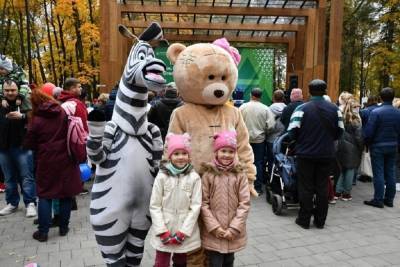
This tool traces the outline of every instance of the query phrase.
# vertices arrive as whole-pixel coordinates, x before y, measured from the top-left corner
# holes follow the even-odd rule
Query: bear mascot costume
[[[250,192],[253,196],[257,196],[254,186],[256,171],[253,163],[254,159],[252,149],[249,143],[249,135],[241,114],[237,108],[227,104],[230,97],[237,84],[238,76],[238,65],[240,61],[240,56],[237,50],[229,45],[227,39],[223,38],[210,43],[199,43],[187,47],[182,44],[177,43],[170,45],[167,51],[167,57],[174,66],[173,75],[178,91],[184,102],[184,105],[176,109],[171,116],[169,132],[177,134],[189,133],[192,139],[192,151],[191,158],[195,170],[200,173],[202,162],[210,162],[214,158],[213,145],[213,137],[216,133],[226,130],[233,130],[237,131],[238,158],[245,168],[249,183]],[[188,266],[204,266],[204,259],[201,252],[188,253]]]

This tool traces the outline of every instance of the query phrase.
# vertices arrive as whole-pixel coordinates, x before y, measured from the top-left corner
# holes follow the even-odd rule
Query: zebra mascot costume
[[[139,266],[143,256],[145,238],[151,225],[151,219],[149,215],[149,205],[154,179],[157,174],[160,160],[163,152],[163,145],[159,128],[147,121],[147,109],[148,89],[157,90],[164,88],[165,81],[161,74],[165,71],[166,67],[162,61],[155,58],[154,52],[149,43],[162,38],[162,30],[158,23],[152,23],[138,39],[123,26],[119,26],[120,32],[125,36],[136,39],[137,43],[132,47],[120,82],[113,114],[111,121],[105,122],[104,114],[98,111],[91,112],[88,117],[89,131],[87,150],[90,160],[97,165],[96,176],[92,190],[90,208],[90,221],[95,233],[95,237],[107,266]]]

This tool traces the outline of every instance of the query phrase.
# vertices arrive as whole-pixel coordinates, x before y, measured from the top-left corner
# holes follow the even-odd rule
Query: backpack
[[[77,103],[73,101],[66,101],[61,105],[67,115],[68,125],[67,142],[67,146],[68,154],[71,158],[79,163],[86,162],[87,158],[86,149],[87,134],[83,126],[81,118],[74,115],[76,111],[76,107]]]

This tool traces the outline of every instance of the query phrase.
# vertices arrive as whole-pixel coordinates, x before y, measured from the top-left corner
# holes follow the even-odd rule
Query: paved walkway
[[[297,210],[289,210],[282,216],[278,217],[273,214],[270,207],[265,201],[264,195],[253,201],[250,216],[248,221],[249,243],[245,250],[237,254],[235,266],[384,266],[400,266],[400,201],[395,201],[395,208],[376,209],[363,205],[362,201],[369,198],[372,193],[372,185],[360,183],[354,189],[354,199],[350,202],[342,202],[330,207],[326,228],[322,230],[314,229],[304,230],[295,225],[294,221]],[[78,197],[79,210],[72,213],[71,230],[67,237],[58,237],[58,229],[51,228],[48,243],[40,243],[32,239],[32,233],[36,230],[32,224],[33,219],[24,218],[25,210],[21,208],[15,214],[5,217],[0,217],[0,267],[20,267],[29,262],[37,262],[42,267],[63,267],[104,266],[90,227],[88,213],[89,195]],[[148,267],[152,266],[155,251],[147,246],[142,266]],[[1,207],[4,202],[4,194],[0,194]]]

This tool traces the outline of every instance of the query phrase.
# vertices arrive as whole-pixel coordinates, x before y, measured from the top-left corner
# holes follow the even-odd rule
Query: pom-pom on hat
[[[235,150],[237,149],[237,135],[236,131],[223,131],[214,135],[214,145],[213,143],[214,148],[214,152],[215,152],[224,147],[229,147]]]
[[[182,135],[177,134],[169,133],[166,137],[167,155],[169,159],[171,156],[175,151],[180,149],[186,151],[189,155],[191,151],[191,147],[190,143],[191,139],[188,133],[186,133]]]
[[[291,102],[294,102],[303,100],[302,90],[299,88],[295,88],[291,90],[290,98]]]

